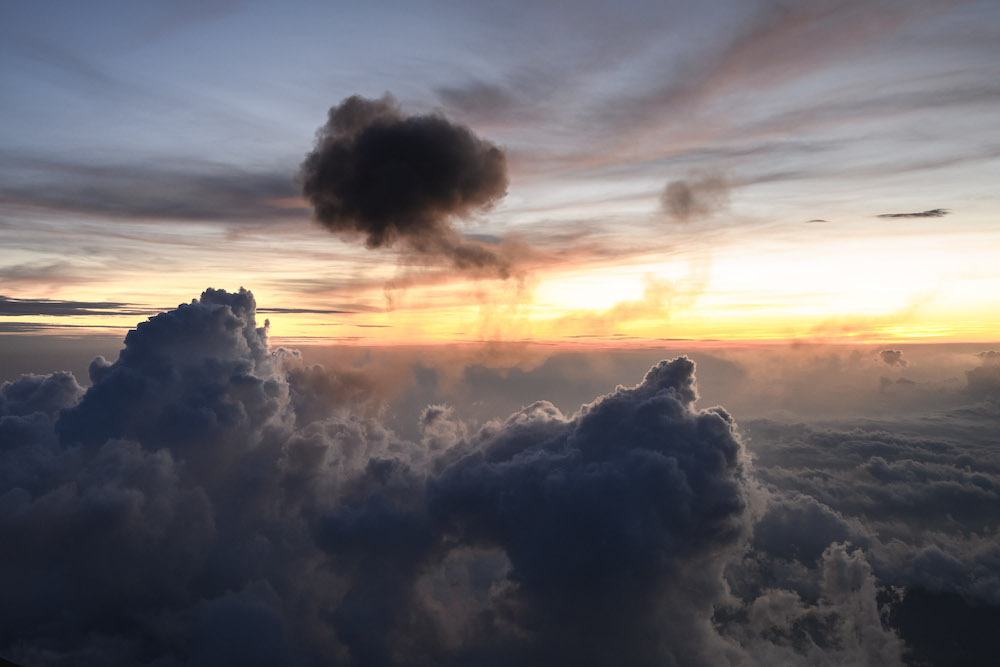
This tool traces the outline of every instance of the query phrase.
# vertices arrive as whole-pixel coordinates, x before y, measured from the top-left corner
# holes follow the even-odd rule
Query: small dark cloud
[[[133,308],[126,308],[131,304],[115,302],[100,302],[70,301],[46,299],[28,299],[12,298],[0,295],[0,316],[72,316],[109,315],[113,314],[128,315],[143,314],[144,311],[137,310]]]
[[[812,219],[805,222],[810,223],[824,223],[828,222],[827,220],[823,219]]]
[[[908,366],[908,362],[903,357],[903,350],[883,349],[877,352],[875,359],[890,367],[904,368]]]
[[[662,192],[660,200],[663,211],[676,220],[683,221],[710,216],[728,205],[730,185],[722,176],[700,176],[689,180],[680,180],[669,182]]]
[[[459,270],[485,270],[504,277],[510,274],[510,260],[491,246],[463,238],[451,223],[488,209],[506,194],[508,182],[505,154],[499,147],[473,134],[472,130],[436,114],[406,116],[391,94],[376,100],[353,95],[330,109],[327,123],[319,129],[315,147],[302,164],[299,175],[303,193],[312,205],[315,219],[332,231],[362,237],[369,248],[391,247],[398,243],[406,250],[424,257],[443,259]]]
[[[943,217],[951,212],[947,209],[937,208],[919,212],[901,213],[880,214],[876,217],[883,218],[936,218]]]

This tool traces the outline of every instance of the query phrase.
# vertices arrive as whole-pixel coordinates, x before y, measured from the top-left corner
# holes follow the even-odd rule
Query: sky
[[[802,3],[537,3],[415,3],[346,7],[338,3],[64,3],[4,3],[0,68],[5,90],[0,162],[2,323],[6,332],[67,333],[67,327],[123,333],[136,318],[187,301],[207,286],[253,289],[278,339],[440,343],[461,340],[600,342],[626,337],[638,343],[663,338],[746,340],[985,341],[998,327],[997,204],[998,11],[994,2],[820,2]],[[464,210],[447,222],[462,237],[511,256],[508,276],[457,270],[392,244],[369,251],[357,234],[318,226],[302,190],[300,167],[330,109],[353,94],[376,100],[389,92],[405,115],[441,114],[504,151],[509,184],[486,208]],[[682,211],[666,200],[671,182],[695,196]],[[84,304],[68,313],[59,301]]]
[[[484,665],[995,665],[1000,605],[1000,128],[1000,4],[994,1],[866,0],[655,2],[23,2],[0,2],[0,587],[0,660],[20,665],[327,665],[393,667]]]

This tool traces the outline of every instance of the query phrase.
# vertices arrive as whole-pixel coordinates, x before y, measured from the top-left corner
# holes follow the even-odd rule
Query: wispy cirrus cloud
[[[0,187],[0,205],[130,222],[175,220],[240,224],[247,223],[272,222],[293,217],[303,218],[306,210],[292,182],[293,170],[268,172],[243,170],[209,163],[148,165],[144,164],[87,164],[39,158],[35,156],[7,154],[0,156],[0,171],[5,177]]]

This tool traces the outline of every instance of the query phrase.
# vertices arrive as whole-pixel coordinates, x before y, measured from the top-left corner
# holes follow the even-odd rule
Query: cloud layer
[[[30,375],[0,387],[0,529],[0,579],[6,603],[0,611],[0,655],[27,664],[331,664],[354,665],[563,664],[604,665],[899,664],[906,649],[885,614],[920,613],[919,597],[887,599],[888,584],[996,604],[995,504],[997,467],[993,458],[972,453],[990,439],[963,429],[979,416],[953,417],[935,437],[902,428],[818,429],[775,422],[753,423],[754,464],[733,418],[723,408],[698,409],[693,362],[684,357],[657,363],[635,387],[619,387],[567,415],[544,400],[478,426],[465,423],[448,406],[430,406],[421,413],[418,438],[404,439],[386,427],[371,404],[371,379],[308,365],[297,351],[270,348],[251,293],[208,289],[197,300],[151,318],[129,333],[116,361],[94,360],[86,392],[70,374]]]

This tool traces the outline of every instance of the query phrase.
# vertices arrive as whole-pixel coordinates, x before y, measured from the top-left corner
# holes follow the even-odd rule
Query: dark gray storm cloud
[[[885,349],[877,351],[876,359],[882,363],[890,367],[900,368],[904,368],[908,366],[908,361],[903,358],[903,350]]]
[[[728,204],[730,185],[723,177],[710,175],[684,180],[672,181],[666,185],[661,195],[661,206],[668,215],[677,220],[684,221],[709,216],[725,208]]]
[[[638,385],[610,390],[568,415],[544,399],[482,424],[465,423],[452,407],[436,404],[421,410],[417,436],[406,440],[386,427],[377,398],[393,380],[344,365],[338,371],[308,364],[297,351],[270,348],[251,293],[208,289],[200,298],[151,318],[130,331],[115,361],[98,358],[90,364],[91,387],[85,391],[71,374],[31,375],[0,386],[0,606],[0,655],[24,664],[70,664],[509,665],[629,665],[901,664],[905,646],[887,619],[927,613],[919,595],[956,596],[976,619],[975,605],[1000,603],[996,530],[1000,467],[995,451],[996,404],[984,401],[913,423],[856,422],[823,427],[768,421],[751,423],[753,458],[733,418],[723,408],[698,409],[694,363],[684,357],[655,364]]]
[[[924,211],[905,213],[900,213],[880,214],[876,217],[883,218],[936,218],[943,217],[951,212],[947,209],[936,208]]]
[[[505,154],[499,147],[475,135],[470,129],[436,114],[406,116],[393,98],[388,94],[377,100],[353,95],[330,109],[327,123],[318,130],[316,145],[303,162],[299,174],[303,193],[313,206],[315,219],[332,231],[362,237],[369,248],[389,247],[399,243],[407,250],[429,257],[442,257],[458,269],[485,269],[505,277],[510,272],[510,260],[489,245],[464,239],[453,226],[453,221],[486,210],[506,194],[508,183]]]

